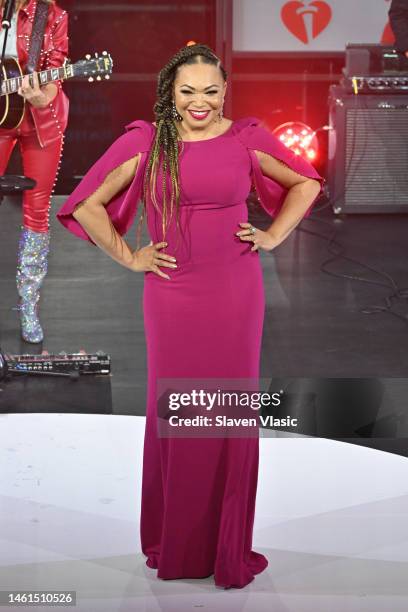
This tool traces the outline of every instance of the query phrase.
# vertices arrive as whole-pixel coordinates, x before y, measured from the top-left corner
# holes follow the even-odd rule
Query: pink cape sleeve
[[[320,194],[324,180],[317,172],[310,163],[286,147],[276,136],[260,125],[260,120],[256,118],[249,118],[248,123],[241,131],[238,136],[247,149],[251,159],[252,169],[252,178],[260,202],[265,211],[273,218],[280,210],[288,192],[288,189],[272,179],[263,174],[257,157],[254,150],[256,150],[266,153],[281,161],[290,168],[296,172],[306,177],[318,180],[321,186]],[[310,215],[314,202],[313,202],[303,217],[307,217]]]
[[[115,228],[121,236],[125,234],[131,225],[136,214],[139,201],[142,195],[143,176],[149,150],[151,146],[154,129],[153,125],[143,120],[138,120],[126,126],[126,132],[116,140],[104,154],[96,162],[89,170],[82,180],[56,214],[57,218],[65,228],[78,237],[95,244],[85,230],[72,215],[76,206],[95,192],[110,172],[126,161],[140,153],[141,157],[134,178],[128,187],[117,195],[107,204],[105,208]]]

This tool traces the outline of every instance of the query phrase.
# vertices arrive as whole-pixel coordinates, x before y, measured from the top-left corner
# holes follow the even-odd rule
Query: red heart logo
[[[281,13],[281,17],[284,24],[288,30],[302,42],[307,45],[310,42],[304,18],[306,14],[312,14],[312,31],[311,35],[312,39],[317,38],[322,31],[327,27],[331,20],[332,16],[332,11],[330,5],[323,0],[315,0],[307,5],[299,0],[291,0],[282,6]]]

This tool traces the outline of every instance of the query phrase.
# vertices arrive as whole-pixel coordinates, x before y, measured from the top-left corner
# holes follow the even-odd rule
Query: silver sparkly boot
[[[39,290],[47,271],[50,236],[50,232],[36,232],[28,228],[22,227],[19,242],[16,281],[18,293],[20,297],[18,308],[20,316],[21,330],[21,334],[24,340],[31,343],[40,343],[43,339],[43,331],[39,322],[38,313],[40,295]]]

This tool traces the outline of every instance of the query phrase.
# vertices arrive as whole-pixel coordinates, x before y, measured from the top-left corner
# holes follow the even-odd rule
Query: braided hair
[[[180,49],[159,72],[157,88],[157,99],[153,108],[156,122],[156,133],[147,164],[143,184],[143,212],[139,222],[138,233],[138,244],[140,240],[141,223],[147,211],[146,203],[148,196],[162,217],[162,232],[164,241],[169,219],[176,208],[176,223],[179,230],[179,207],[180,193],[179,170],[179,143],[181,139],[175,123],[178,117],[174,117],[173,104],[173,86],[178,68],[185,64],[194,64],[201,63],[210,64],[220,68],[224,81],[227,81],[227,73],[222,65],[221,61],[209,47],[203,44],[191,44]],[[162,169],[163,199],[161,210],[157,201],[157,176],[160,165]],[[168,175],[171,180],[170,208],[167,199],[167,187]]]

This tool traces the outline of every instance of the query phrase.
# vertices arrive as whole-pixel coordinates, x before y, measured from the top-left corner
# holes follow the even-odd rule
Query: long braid
[[[147,212],[148,208],[146,204],[149,197],[158,212],[162,217],[162,234],[164,242],[169,222],[176,209],[176,228],[180,231],[179,218],[180,185],[179,174],[179,144],[181,140],[176,125],[176,119],[173,115],[172,101],[173,97],[173,86],[177,70],[181,65],[201,62],[214,65],[219,67],[226,82],[227,74],[219,59],[208,46],[201,44],[194,44],[182,48],[174,55],[159,73],[158,78],[156,103],[153,108],[155,116],[156,132],[145,171],[143,187],[143,212],[138,225],[138,249],[140,244],[141,224]],[[162,209],[157,203],[157,177],[160,166],[163,174],[162,190],[163,194]],[[167,184],[168,176],[170,176],[171,185],[170,202],[170,210],[168,210]]]

